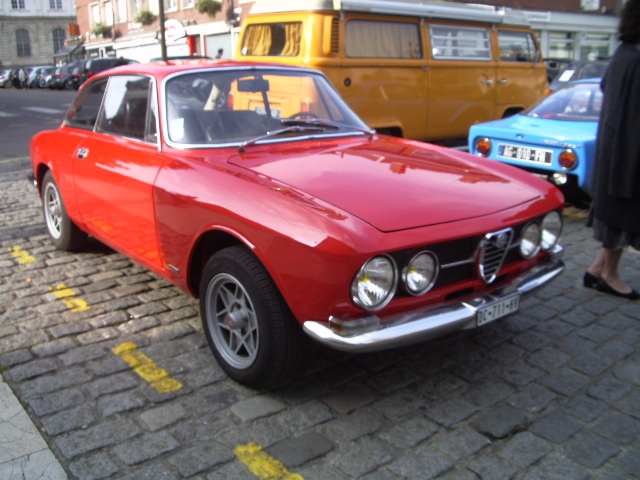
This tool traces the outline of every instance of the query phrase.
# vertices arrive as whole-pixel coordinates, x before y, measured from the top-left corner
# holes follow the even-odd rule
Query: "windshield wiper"
[[[240,152],[244,152],[245,148],[254,144],[262,140],[270,137],[279,135],[287,133],[293,133],[315,131],[322,131],[326,129],[326,127],[317,126],[311,125],[292,125],[280,129],[269,131],[264,134],[257,136],[246,141],[239,145],[238,150]]]
[[[367,129],[344,123],[317,118],[308,118],[304,119],[298,118],[285,118],[280,121],[282,125],[317,126],[325,128],[338,129],[350,129],[358,131],[367,135],[370,137],[376,132],[372,129]]]

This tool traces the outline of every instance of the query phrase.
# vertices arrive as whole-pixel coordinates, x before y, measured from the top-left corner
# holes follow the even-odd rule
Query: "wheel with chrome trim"
[[[42,193],[43,211],[49,236],[56,247],[61,250],[72,251],[78,249],[86,242],[87,234],[78,228],[67,214],[64,202],[54,178],[50,171],[45,174],[42,184]]]
[[[223,370],[234,380],[254,388],[267,388],[275,386],[295,371],[301,363],[303,338],[300,328],[290,312],[273,281],[257,258],[247,248],[235,246],[223,249],[211,257],[205,266],[200,286],[200,306],[205,334],[213,353]]]

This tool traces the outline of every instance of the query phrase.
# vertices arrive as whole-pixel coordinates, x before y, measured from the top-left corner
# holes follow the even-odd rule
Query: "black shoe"
[[[636,300],[640,299],[640,293],[633,289],[627,293],[623,293],[618,291],[613,288],[601,278],[598,279],[596,289],[600,292],[624,298],[631,300]]]
[[[588,271],[584,273],[583,282],[584,287],[589,288],[597,289],[598,287],[598,282],[599,278],[598,277],[591,274]]]

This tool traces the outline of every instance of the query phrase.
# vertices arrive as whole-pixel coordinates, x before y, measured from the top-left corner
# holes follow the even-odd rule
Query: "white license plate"
[[[499,301],[479,308],[476,315],[477,326],[481,326],[508,315],[517,311],[519,306],[519,294],[514,295]]]
[[[531,148],[522,146],[518,146],[506,144],[498,144],[498,155],[507,158],[525,161],[547,165],[551,165],[552,161],[553,153],[551,150],[547,150],[536,148]]]

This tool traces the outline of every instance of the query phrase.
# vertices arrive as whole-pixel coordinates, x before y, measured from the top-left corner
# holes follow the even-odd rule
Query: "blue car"
[[[473,154],[516,166],[549,180],[563,191],[567,200],[576,204],[586,204],[590,199],[590,179],[594,157],[596,136],[602,101],[600,79],[591,79],[573,82],[549,95],[527,110],[513,116],[499,120],[475,125],[469,129],[469,151]]]

